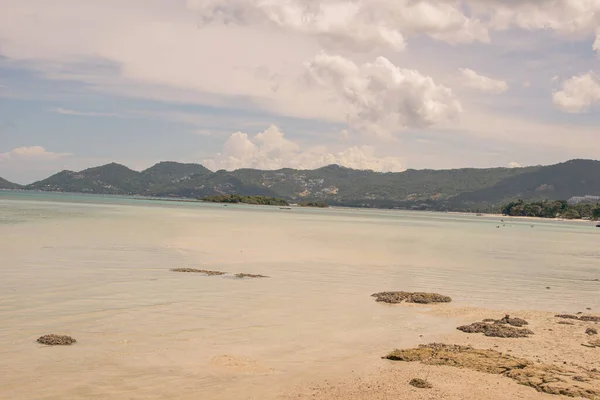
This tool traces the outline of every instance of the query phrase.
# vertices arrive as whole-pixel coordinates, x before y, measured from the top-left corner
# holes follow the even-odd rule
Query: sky
[[[0,0],[0,176],[23,185],[65,169],[78,170],[115,161],[138,171],[164,160],[200,163],[213,170],[248,167],[266,169],[286,167],[311,169],[330,164],[379,171],[552,164],[575,158],[597,158],[600,153],[600,0],[60,0]]]

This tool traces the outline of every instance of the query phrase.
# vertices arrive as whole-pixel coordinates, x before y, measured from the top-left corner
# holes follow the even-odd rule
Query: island
[[[573,205],[564,200],[556,200],[558,201],[547,200],[535,202],[524,202],[523,199],[509,203],[502,207],[502,214],[509,216],[536,217],[543,218],[585,219],[590,220],[600,220],[600,203],[595,204],[591,203],[581,203]]]
[[[329,206],[326,202],[322,201],[306,201],[298,204],[298,206],[303,207],[309,207],[324,208],[328,208]]]
[[[200,199],[205,202],[220,203],[230,203],[239,204],[239,203],[255,205],[285,206],[289,206],[288,202],[282,198],[278,198],[263,196],[248,196],[233,194],[228,194],[224,195],[210,196]]]

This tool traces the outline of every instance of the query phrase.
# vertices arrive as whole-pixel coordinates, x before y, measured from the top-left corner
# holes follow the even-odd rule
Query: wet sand
[[[402,362],[382,360],[376,370],[366,374],[349,374],[345,377],[326,381],[314,381],[311,385],[297,389],[281,397],[281,399],[351,400],[434,399],[533,399],[558,399],[571,397],[537,392],[534,388],[521,385],[507,377],[448,366],[425,365],[419,362]],[[585,398],[600,399],[600,348],[592,348],[585,346],[591,340],[596,340],[596,336],[585,334],[586,328],[599,326],[598,322],[571,321],[574,325],[558,324],[565,319],[556,318],[554,313],[510,310],[501,311],[458,307],[454,305],[438,305],[422,309],[422,313],[455,319],[460,323],[468,323],[488,318],[500,318],[505,314],[526,319],[529,327],[535,334],[528,338],[499,338],[487,337],[480,334],[468,334],[458,331],[438,337],[438,342],[492,350],[538,363],[551,365],[586,376],[590,374],[595,377],[582,384],[567,376],[560,377],[566,385],[576,385],[588,387],[597,392]],[[408,384],[414,378],[425,379],[434,386],[430,389],[418,389]],[[402,305],[412,307],[420,306]]]
[[[305,362],[301,351],[297,355],[299,366],[291,375],[289,369],[268,359],[252,358],[236,350],[208,357],[206,367],[198,368],[202,361],[177,354],[164,354],[161,366],[150,369],[130,363],[127,368],[115,365],[90,365],[88,371],[77,371],[77,381],[69,377],[76,372],[62,367],[56,371],[44,371],[32,365],[32,373],[26,386],[2,382],[2,399],[37,398],[34,393],[44,393],[44,399],[122,398],[135,399],[154,399],[173,398],[187,400],[202,398],[213,400],[282,400],[303,399],[326,400],[469,399],[565,399],[570,397],[541,393],[530,387],[524,386],[507,377],[447,366],[425,365],[419,362],[400,362],[381,359],[395,347],[372,345],[372,351],[343,358],[319,361],[327,366]],[[595,369],[600,370],[600,348],[582,346],[598,336],[584,333],[588,327],[600,328],[600,323],[557,318],[554,313],[533,311],[499,310],[465,307],[455,304],[418,305],[408,304],[390,305],[376,304],[400,315],[407,309],[422,317],[440,319],[457,326],[488,318],[499,319],[506,314],[527,320],[534,334],[527,338],[498,338],[428,327],[422,331],[423,337],[409,341],[398,339],[399,348],[410,348],[433,342],[470,346],[479,349],[488,349],[537,363],[553,365],[582,375],[588,375]],[[40,346],[37,350],[47,357],[53,351],[58,363],[62,352],[75,349],[78,343],[67,349]],[[430,389],[419,389],[408,384],[414,378],[425,379],[434,386]],[[600,393],[600,372],[595,379],[584,383]],[[123,356],[127,357],[127,343],[122,343]],[[565,376],[565,382],[578,383]],[[599,315],[588,312],[581,315]],[[365,302],[374,301],[366,296]],[[567,321],[573,325],[560,323]]]

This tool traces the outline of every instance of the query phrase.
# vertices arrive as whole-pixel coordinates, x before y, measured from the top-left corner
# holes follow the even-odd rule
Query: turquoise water
[[[267,398],[281,382],[333,373],[342,366],[361,369],[390,348],[430,341],[436,332],[453,331],[454,321],[424,316],[413,309],[375,304],[369,294],[385,290],[411,290],[434,291],[450,295],[458,306],[570,312],[600,309],[600,269],[599,230],[589,223],[500,219],[452,214],[348,209],[284,209],[265,207],[137,200],[123,197],[0,191],[0,344],[0,359],[0,398],[14,399],[141,398],[205,398],[210,399]],[[51,332],[70,334],[80,341],[71,348],[46,348],[35,344],[36,337]],[[210,277],[170,272],[174,266],[223,270],[229,275]],[[238,280],[231,275],[240,272],[266,274],[272,278],[261,280]]]

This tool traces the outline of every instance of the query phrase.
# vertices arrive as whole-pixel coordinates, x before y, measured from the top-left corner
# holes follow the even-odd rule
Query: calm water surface
[[[593,280],[600,278],[600,230],[589,223],[516,220],[446,214],[368,210],[337,210],[295,209],[288,211],[274,207],[230,206],[133,200],[128,198],[0,191],[0,399],[76,399],[81,398],[272,399],[281,385],[311,377],[337,373],[342,368],[365,369],[390,348],[430,341],[434,334],[455,329],[453,322],[420,315],[413,309],[376,304],[368,295],[382,290],[423,290],[448,294],[458,305],[571,312],[600,308],[599,284]],[[230,275],[215,277],[169,272],[176,266],[270,275],[270,280],[239,280]],[[75,346],[63,348],[39,346],[34,339],[52,332],[69,334],[80,340]]]

